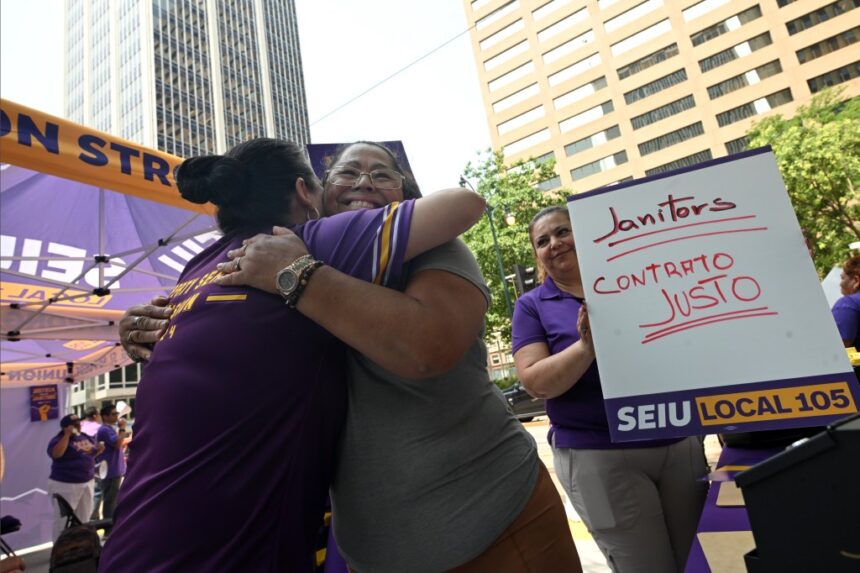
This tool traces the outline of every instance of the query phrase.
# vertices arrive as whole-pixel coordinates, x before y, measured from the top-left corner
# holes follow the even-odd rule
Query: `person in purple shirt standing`
[[[512,347],[517,371],[526,390],[533,396],[546,399],[546,408],[551,424],[548,439],[552,447],[557,477],[615,573],[683,571],[707,490],[706,482],[697,480],[708,472],[700,438],[620,443],[611,442],[584,297],[584,293],[568,211],[565,207],[549,207],[536,214],[529,227],[529,236],[545,280],[538,287],[517,299],[512,326]]]
[[[97,462],[107,462],[107,474],[100,479],[102,496],[102,517],[106,519],[113,518],[120,486],[126,471],[126,462],[124,452],[124,447],[128,438],[124,420],[120,421],[115,404],[110,404],[102,407],[100,412],[103,423],[99,428],[97,434],[97,441],[104,444],[104,452],[97,457]],[[105,530],[105,535],[109,535],[111,530],[109,525]],[[114,427],[119,423],[118,428]]]
[[[60,514],[59,507],[53,496],[57,493],[66,500],[79,520],[84,523],[89,521],[93,508],[94,476],[94,458],[103,451],[103,445],[97,445],[94,438],[80,431],[81,420],[77,415],[71,414],[62,418],[60,422],[61,431],[48,442],[47,453],[52,460],[48,486],[49,494],[57,511],[53,529],[53,539],[57,538],[64,528],[65,520]]]
[[[845,262],[841,275],[840,286],[841,293],[845,296],[836,301],[832,309],[832,313],[845,346],[857,348],[858,340],[860,336],[860,255],[854,255]]]
[[[310,572],[314,565],[314,538],[321,521],[346,407],[346,347],[336,338],[294,310],[309,279],[324,264],[359,279],[385,285],[399,282],[405,261],[458,235],[481,217],[483,201],[464,189],[440,191],[428,198],[318,219],[323,191],[298,145],[277,140],[259,139],[237,145],[225,155],[185,160],[175,176],[182,196],[195,203],[214,202],[224,237],[190,260],[170,296],[171,319],[144,369],[137,393],[135,438],[129,447],[129,470],[120,493],[113,530],[100,561],[100,571],[146,572],[199,571]],[[277,275],[275,294],[250,287],[218,285],[219,265],[249,237],[306,220],[292,230],[306,243],[311,254],[292,261]],[[127,344],[137,331],[124,331]],[[241,258],[229,263],[241,270]]]

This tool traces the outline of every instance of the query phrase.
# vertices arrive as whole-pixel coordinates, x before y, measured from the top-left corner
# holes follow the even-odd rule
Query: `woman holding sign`
[[[615,573],[683,571],[707,490],[707,483],[699,480],[708,470],[699,438],[611,443],[579,267],[568,211],[565,207],[549,207],[539,212],[529,225],[529,236],[544,280],[540,286],[518,298],[513,319],[513,350],[517,371],[525,388],[533,397],[544,398],[551,425],[548,439],[553,448],[555,473]]]

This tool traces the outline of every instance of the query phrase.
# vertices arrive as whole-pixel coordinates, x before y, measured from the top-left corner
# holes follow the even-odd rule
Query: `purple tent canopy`
[[[169,292],[187,261],[220,236],[211,217],[94,186],[3,163],[0,167],[0,346],[3,386],[85,379],[129,363],[117,345],[117,321],[127,307],[148,301],[152,296]]]

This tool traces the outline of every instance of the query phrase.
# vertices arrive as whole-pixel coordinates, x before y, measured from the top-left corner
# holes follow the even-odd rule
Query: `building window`
[[[591,175],[605,171],[626,163],[628,159],[626,151],[623,150],[612,155],[605,157],[593,162],[577,167],[570,171],[571,176],[574,181],[587,177]]]
[[[509,37],[524,29],[524,22],[520,19],[505,27],[480,41],[479,45],[481,50],[486,50],[491,47],[498,44]]]
[[[710,150],[705,150],[682,158],[651,169],[646,169],[646,175],[649,176],[674,170],[698,164],[712,159],[712,154]]]
[[[542,56],[543,61],[548,64],[558,60],[595,41],[595,36],[593,30],[589,30],[584,33],[544,53]]]
[[[551,151],[540,156],[534,159],[535,165],[540,165],[546,163],[551,160],[555,160],[555,154]]]
[[[716,9],[728,3],[730,0],[702,0],[702,1],[682,11],[682,15],[686,23]]]
[[[741,137],[725,143],[725,146],[728,154],[734,154],[739,153],[746,150],[749,144],[749,139],[746,135]]]
[[[611,33],[618,29],[643,17],[649,13],[663,6],[663,0],[646,0],[646,1],[604,22],[604,28],[607,33]]]
[[[726,111],[717,115],[717,120],[720,127],[728,125],[759,114],[765,113],[778,106],[793,101],[791,90],[787,88],[778,92]]]
[[[611,54],[616,57],[671,31],[672,27],[669,19],[667,18],[610,46]]]
[[[793,35],[827,21],[842,14],[850,11],[860,6],[860,0],[838,0],[838,1],[822,7],[786,23],[786,27],[788,31],[789,35]]]
[[[606,129],[574,142],[565,146],[565,151],[567,156],[571,156],[602,144],[616,138],[620,137],[620,130],[618,125],[614,125]]]
[[[742,43],[703,59],[699,61],[699,65],[702,72],[706,72],[715,69],[732,61],[750,54],[772,43],[771,35],[768,32],[754,37]]]
[[[635,102],[648,97],[675,85],[687,80],[687,74],[685,69],[681,69],[623,94],[626,104],[631,104]]]
[[[638,116],[631,118],[631,123],[634,130],[639,129],[656,122],[678,114],[695,107],[694,97],[690,95],[654,109]]]
[[[558,124],[561,132],[566,132],[596,120],[606,115],[614,110],[614,106],[611,100],[610,100],[566,119]]]
[[[537,33],[537,40],[541,43],[554,36],[572,27],[581,22],[587,20],[588,16],[588,12],[586,8],[581,8],[581,9],[560,20]]]
[[[841,33],[806,47],[796,52],[798,61],[802,64],[853,44],[857,42],[860,37],[860,27],[855,27]]]
[[[487,72],[510,60],[528,51],[528,40],[524,40],[484,62],[484,67]]]
[[[491,364],[494,366],[498,366],[502,364],[501,356],[495,353],[491,355]]]
[[[702,122],[695,123],[665,134],[637,145],[641,156],[644,156],[661,150],[704,134],[704,131]]]
[[[519,128],[540,118],[544,117],[545,113],[543,106],[539,106],[532,109],[499,124],[497,127],[498,134],[502,135]]]
[[[519,0],[513,0],[493,11],[476,22],[475,28],[479,31],[502,19],[505,16],[516,11],[519,7]]]
[[[558,110],[571,104],[581,100],[595,93],[599,90],[605,88],[607,84],[605,77],[600,77],[591,82],[576,88],[558,97],[553,100],[554,109]]]
[[[755,5],[723,21],[708,27],[690,36],[691,41],[693,46],[698,46],[719,36],[730,31],[736,30],[745,24],[761,17],[762,13],[759,5]]]
[[[542,130],[532,134],[505,146],[503,148],[505,156],[511,156],[550,139],[550,134],[549,129],[545,128]]]
[[[532,15],[534,20],[538,20],[544,17],[550,13],[571,2],[569,0],[551,0],[551,1],[532,11]]]
[[[563,69],[548,76],[548,82],[551,87],[556,86],[594,67],[600,65],[601,59],[599,53],[595,53],[570,65]]]
[[[556,176],[549,179],[538,183],[537,188],[542,191],[549,191],[557,188],[561,186],[561,182],[560,177]]]
[[[715,99],[749,85],[755,84],[766,78],[782,72],[781,64],[779,60],[775,60],[751,70],[718,83],[707,88],[710,99]]]
[[[500,89],[504,86],[524,77],[534,71],[535,67],[533,62],[530,61],[514,69],[493,80],[488,83],[488,88],[490,92],[496,91]]]
[[[617,70],[619,79],[624,79],[651,67],[679,54],[678,44],[673,43],[668,46],[656,51]]]
[[[539,87],[537,83],[535,83],[504,98],[498,101],[493,104],[493,112],[498,113],[532,97],[539,94]]]
[[[842,67],[822,75],[812,78],[807,81],[811,93],[816,93],[828,87],[843,83],[855,78],[860,77],[860,60],[853,63]]]

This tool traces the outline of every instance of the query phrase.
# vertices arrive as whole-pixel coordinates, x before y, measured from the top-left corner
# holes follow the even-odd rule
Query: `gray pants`
[[[555,472],[571,501],[615,573],[666,573],[683,571],[707,491],[707,481],[697,481],[708,472],[701,439],[697,437],[690,437],[677,443],[664,447],[600,450],[553,448]]]
[[[115,478],[105,479],[101,480],[103,498],[102,517],[105,519],[112,519],[114,515],[114,511],[117,503],[117,497],[123,477],[117,477]],[[105,535],[110,533],[112,526],[105,527]]]

